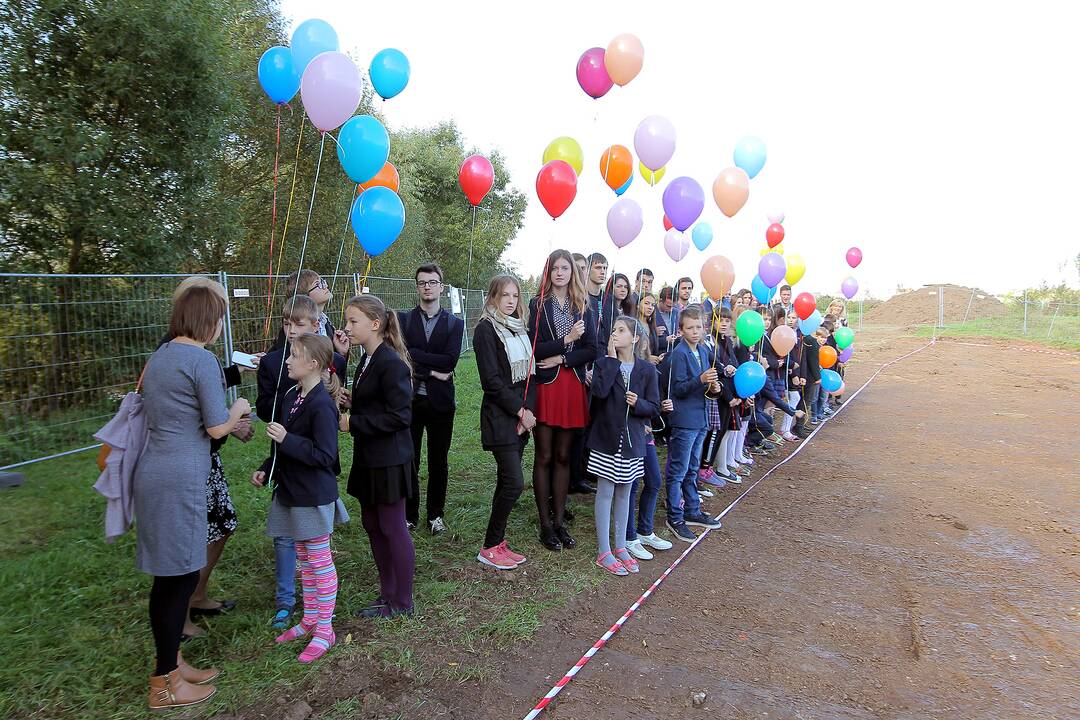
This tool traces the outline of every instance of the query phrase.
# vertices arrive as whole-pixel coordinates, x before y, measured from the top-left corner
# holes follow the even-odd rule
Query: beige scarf
[[[489,321],[499,337],[504,347],[511,371],[513,384],[523,381],[535,371],[535,364],[532,355],[531,343],[523,320],[506,315],[497,309],[486,306],[481,317]]]

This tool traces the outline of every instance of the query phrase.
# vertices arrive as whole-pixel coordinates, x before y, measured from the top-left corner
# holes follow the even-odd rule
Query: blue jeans
[[[818,394],[815,405],[815,414],[818,419],[823,419],[829,393],[825,392],[819,385],[818,390]]]
[[[667,513],[669,522],[674,525],[683,522],[684,514],[695,515],[700,514],[700,499],[696,486],[698,470],[700,466],[702,447],[707,431],[704,426],[698,429],[674,427],[668,445],[668,452],[666,472],[667,496]]]
[[[274,537],[276,594],[276,604],[278,608],[293,608],[295,604],[295,580],[297,559],[294,539],[290,537]]]
[[[641,484],[640,480],[635,482],[630,499],[626,537],[628,541],[636,540],[639,534],[647,536],[653,534],[655,510],[662,482],[661,474],[655,445],[651,442],[646,444],[644,487],[638,502],[638,491]],[[637,522],[635,531],[634,514],[634,507],[640,502]]]

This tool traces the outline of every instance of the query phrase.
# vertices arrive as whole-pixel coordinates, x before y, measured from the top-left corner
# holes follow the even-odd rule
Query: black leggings
[[[541,528],[557,528],[563,525],[569,481],[571,448],[577,431],[538,423],[534,431],[535,451],[533,473],[533,486]]]
[[[194,571],[185,575],[173,576],[155,576],[150,593],[149,604],[150,623],[156,650],[156,676],[166,675],[177,668],[177,660],[184,624],[187,617],[189,600],[199,581],[199,571]]]

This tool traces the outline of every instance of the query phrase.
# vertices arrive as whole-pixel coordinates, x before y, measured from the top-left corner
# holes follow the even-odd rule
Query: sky
[[[889,297],[899,288],[953,282],[1000,294],[1045,282],[1077,284],[1076,258],[1080,241],[1069,211],[1080,197],[1080,114],[1076,81],[1080,47],[1074,36],[1080,10],[1061,2],[709,2],[552,2],[370,3],[353,0],[283,0],[282,11],[293,25],[315,16],[334,25],[344,50],[367,63],[380,48],[397,47],[409,57],[413,74],[406,91],[381,106],[391,128],[420,127],[453,118],[471,148],[504,155],[514,184],[530,198],[524,226],[504,256],[526,274],[539,274],[549,250],[604,251],[615,270],[630,275],[646,265],[664,282],[685,274],[697,278],[704,258],[719,253],[734,261],[737,286],[748,286],[756,271],[770,213],[784,212],[785,252],[801,254],[808,269],[797,290],[838,294],[841,281],[850,274],[860,282],[859,296]],[[662,183],[652,189],[638,175],[626,194],[644,208],[645,228],[631,244],[617,252],[606,231],[606,214],[616,198],[599,175],[600,154],[611,143],[633,148],[634,130],[649,115],[667,116],[677,131],[676,149]],[[712,225],[715,240],[703,253],[694,248],[678,265],[663,252],[662,191],[668,180],[689,175],[705,188],[706,204],[700,220]],[[620,32],[638,35],[645,49],[644,68],[632,82],[594,101],[578,87],[576,61],[590,47],[605,47]],[[546,144],[562,134],[576,138],[586,154],[576,199],[559,220],[552,222],[534,193]],[[749,201],[734,218],[724,217],[711,198],[712,181],[732,160],[734,145],[746,134],[765,140],[769,160],[751,184]],[[843,258],[851,245],[863,250],[864,262],[852,271]]]

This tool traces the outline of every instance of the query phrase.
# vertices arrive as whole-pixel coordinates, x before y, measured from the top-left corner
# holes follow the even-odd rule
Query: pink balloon
[[[779,356],[785,356],[793,349],[796,343],[797,339],[795,332],[791,328],[786,325],[779,325],[771,331],[769,337],[770,343]]]
[[[641,163],[651,170],[656,171],[665,166],[671,158],[675,150],[675,141],[676,137],[675,128],[669,120],[661,116],[650,116],[641,121],[635,133],[634,142],[635,150]]]
[[[842,281],[841,290],[844,296],[849,300],[854,297],[858,290],[858,283],[854,277],[849,276]]]
[[[850,267],[855,268],[860,264],[863,258],[861,250],[857,247],[851,247],[846,254],[846,260]]]
[[[351,59],[341,52],[332,51],[319,54],[309,63],[303,74],[301,82],[301,94],[304,107],[313,124],[321,131],[328,132],[337,128],[350,118],[359,106],[362,82],[360,73]]]
[[[602,97],[612,88],[614,83],[608,74],[604,60],[605,52],[604,48],[594,47],[584,52],[579,59],[576,71],[577,79],[583,91],[594,99]]]
[[[613,243],[619,248],[625,247],[637,237],[643,228],[643,213],[639,204],[634,200],[627,198],[621,198],[614,203],[607,215],[607,228]]]
[[[665,249],[668,255],[676,262],[681,261],[689,251],[690,241],[685,234],[675,229],[671,229],[666,234],[664,240]]]

